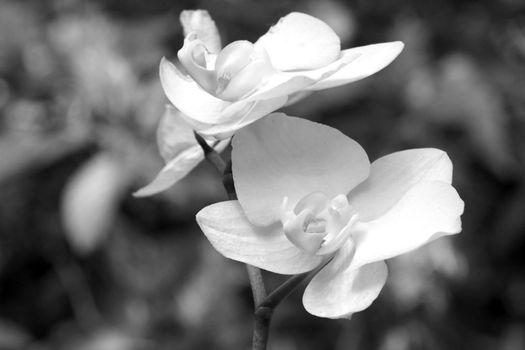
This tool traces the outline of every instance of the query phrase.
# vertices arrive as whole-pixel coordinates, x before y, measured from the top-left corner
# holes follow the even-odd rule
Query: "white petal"
[[[311,91],[299,91],[301,92],[297,92],[289,96],[287,101],[284,107],[286,107],[295,104],[295,103],[300,101],[309,96],[314,92]]]
[[[419,182],[437,180],[450,184],[452,180],[452,164],[446,153],[438,149],[426,148],[428,149],[411,149],[390,154],[380,158],[372,163],[369,177],[349,193],[349,201],[360,214],[360,220],[369,221],[379,217],[388,211],[412,187]]]
[[[360,55],[354,61],[347,65],[337,72],[332,75],[308,88],[308,90],[319,90],[350,83],[367,77],[379,71],[391,63],[400,53],[405,45],[401,42],[390,42],[386,43],[376,44],[353,48],[341,51],[343,55]]]
[[[225,138],[215,143],[215,144],[213,147],[214,150],[220,153],[224,151],[227,148],[231,141],[231,138]],[[207,140],[205,141],[211,146],[212,146],[214,142],[211,142]]]
[[[369,170],[368,157],[360,145],[334,128],[306,120],[275,113],[264,118],[240,130],[233,139],[232,163],[235,186],[239,200],[249,219],[255,225],[266,226],[280,219],[280,207],[284,197],[288,197],[291,206],[295,206],[298,200],[311,192],[318,191],[325,193],[330,198],[342,193],[345,194],[368,176]]]
[[[366,265],[356,269],[350,268],[349,262],[352,258],[343,255],[349,253],[342,249],[330,263],[325,267],[314,277],[305,290],[303,297],[303,303],[306,310],[310,313],[319,317],[334,318],[350,318],[353,313],[361,311],[367,308],[376,299],[384,285],[388,274],[386,264],[382,261]]]
[[[357,224],[353,238],[356,244],[356,250],[351,266],[355,268],[371,262],[383,260],[408,252],[444,235],[455,234],[461,232],[461,222],[460,217],[463,212],[464,204],[454,188],[450,184],[439,181],[427,181],[419,183],[411,188],[395,206],[384,215],[373,221]]]
[[[160,153],[166,164],[153,181],[148,185],[134,193],[134,196],[140,197],[152,195],[165,190],[170,187],[183,178],[201,162],[204,158],[204,154],[200,146],[195,138],[194,131],[190,125],[188,125],[184,115],[172,106],[168,105],[165,112],[160,121],[157,131],[157,141]],[[225,138],[218,142],[205,140],[209,146],[214,148],[218,152],[222,152],[228,145],[231,139]]]
[[[328,65],[337,59],[340,54],[340,40],[336,33],[325,23],[318,19],[303,13],[293,12],[284,17],[257,41],[255,45],[262,45],[268,53],[274,67],[279,70],[284,71],[316,69]]]
[[[175,109],[173,106],[167,105],[164,113],[160,120],[157,130],[157,142],[160,153],[165,162],[169,162],[181,152],[189,148],[198,144],[195,138],[193,129],[184,119],[181,112]]]
[[[195,137],[193,128],[187,122],[186,117],[172,106],[167,105],[165,112],[160,121],[157,131],[157,141],[160,153],[166,164],[153,181],[148,185],[133,194],[139,197],[152,195],[162,191],[173,185],[185,176],[204,159],[204,154]],[[219,152],[222,152],[228,145],[231,140],[227,139],[222,140],[214,145],[214,141],[207,141],[209,145]]]
[[[197,145],[189,148],[183,151],[176,157],[170,161],[165,166],[151,183],[135,192],[133,196],[140,197],[153,195],[167,189],[183,178],[201,162],[205,158],[201,146]]]
[[[303,89],[315,83],[315,80],[308,77],[295,74],[282,73],[278,73],[271,76],[268,81],[251,95],[247,97],[243,98],[243,100],[255,100],[272,98],[280,96],[287,96]]]
[[[358,56],[345,55],[336,61],[321,68],[310,70],[304,70],[292,72],[278,72],[270,76],[264,84],[252,94],[242,99],[244,100],[249,100],[266,99],[279,96],[295,94],[299,91],[303,90],[319,81],[328,77],[335,73],[354,60]]]
[[[230,102],[221,100],[204,91],[198,84],[189,77],[183,74],[169,61],[163,58],[160,64],[160,77],[163,88],[166,95],[172,104],[189,118],[205,124],[215,124],[225,122],[221,112],[232,103]]]
[[[205,45],[208,50],[213,53],[218,53],[221,49],[221,39],[215,23],[209,14],[207,10],[183,10],[180,15],[180,20],[185,36],[192,32],[196,32],[199,38]]]
[[[206,136],[222,139],[232,136],[235,131],[263,117],[285,105],[287,100],[286,95],[259,101],[237,101],[223,111],[229,114],[232,121],[199,129],[199,133]]]
[[[195,32],[191,33],[185,37],[183,47],[179,50],[177,54],[180,63],[191,77],[202,89],[211,94],[214,94],[217,86],[217,78],[216,73],[213,67],[209,68],[207,63],[217,58],[211,59],[207,57],[211,55],[207,50],[204,43],[200,40]]]
[[[312,270],[320,264],[322,258],[318,256],[309,254],[299,249],[287,240],[283,233],[280,225],[262,228],[253,226],[249,223],[237,201],[227,201],[214,204],[204,208],[196,216],[198,224],[215,249],[228,258],[252,265],[273,272],[283,274],[296,274]]]

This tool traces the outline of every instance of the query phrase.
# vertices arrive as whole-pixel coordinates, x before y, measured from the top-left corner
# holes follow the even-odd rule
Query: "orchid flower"
[[[135,192],[134,196],[138,197],[149,196],[165,190],[183,178],[201,162],[205,157],[203,149],[198,143],[195,137],[193,129],[185,122],[181,112],[177,110],[172,106],[168,105],[160,121],[157,131],[157,141],[160,155],[164,160],[166,164],[151,183]],[[209,146],[220,152],[228,145],[230,139],[218,141],[207,141]]]
[[[307,286],[302,300],[307,311],[314,315],[330,318],[349,318],[353,313],[365,309],[376,299],[386,280],[387,268],[384,260],[413,250],[441,236],[459,233],[464,204],[452,186],[452,164],[445,152],[437,149],[416,149],[401,151],[379,158],[371,164],[365,152],[358,143],[333,128],[306,120],[274,113],[240,130],[233,139],[232,164],[233,179],[238,199],[214,204],[204,208],[197,215],[197,221],[206,236],[215,248],[226,257],[280,274],[299,274],[322,267]]]
[[[345,84],[367,77],[388,65],[402,50],[403,44],[399,42],[386,43],[354,48],[341,51],[339,38],[328,25],[318,19],[302,13],[292,13],[284,17],[254,44],[247,41],[236,41],[222,49],[221,40],[217,27],[206,10],[186,10],[181,12],[180,19],[185,35],[184,45],[177,55],[187,75],[165,59],[160,62],[160,81],[168,98],[176,108],[167,110],[157,132],[158,143],[166,165],[150,184],[136,192],[135,196],[148,196],[163,191],[187,175],[204,157],[193,137],[192,131],[197,131],[211,144],[214,139],[227,139],[237,130],[287,104],[295,103],[311,91]],[[166,142],[174,152],[167,154],[161,150]],[[220,145],[223,149],[228,144],[221,141]]]
[[[221,139],[231,136],[235,131],[296,100],[307,91],[313,91],[342,85],[362,79],[384,68],[402,51],[403,42],[390,42],[341,50],[339,37],[327,24],[318,19],[303,13],[293,12],[282,18],[254,43],[245,40],[235,41],[221,49],[218,34],[208,35],[206,30],[192,30],[192,26],[199,26],[202,21],[216,33],[216,28],[208,14],[205,21],[191,20],[191,16],[204,16],[202,12],[187,13],[182,18],[186,34],[183,47],[177,52],[182,69],[163,58],[160,64],[160,79],[166,95],[172,104],[182,112],[187,122],[201,135]]]

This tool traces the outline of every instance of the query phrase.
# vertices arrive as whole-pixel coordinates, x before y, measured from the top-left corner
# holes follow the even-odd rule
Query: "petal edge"
[[[217,251],[228,258],[255,266],[273,272],[281,274],[296,274],[309,271],[318,266],[322,259],[321,257],[309,254],[299,249],[287,240],[283,233],[280,224],[262,228],[251,225],[246,218],[238,201],[227,201],[213,204],[203,209],[196,214],[197,222],[208,239]]]
[[[363,310],[370,306],[373,301],[377,298],[386,281],[388,271],[385,263],[381,261],[366,265],[356,269],[352,269],[348,264],[345,266],[336,266],[345,262],[335,260],[345,258],[337,256],[314,277],[305,290],[303,297],[303,305],[308,312],[316,316],[335,319],[342,318],[351,318],[352,314]]]
[[[383,260],[414,250],[425,244],[442,236],[456,234],[461,231],[461,222],[460,218],[464,209],[464,204],[455,189],[447,183],[439,181],[425,181],[414,186],[384,215],[379,218],[369,222],[363,222],[356,225],[356,232],[353,237],[356,244],[356,251],[351,264],[354,268],[376,261]]]
[[[404,47],[403,42],[398,41],[375,44],[347,49],[342,51],[342,55],[360,55],[355,60],[338,71],[325,79],[320,81],[312,86],[307,88],[307,90],[320,90],[347,84],[363,79],[381,70],[387,66],[400,54]]]

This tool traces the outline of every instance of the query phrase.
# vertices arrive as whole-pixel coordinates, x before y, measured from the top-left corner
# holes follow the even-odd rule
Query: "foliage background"
[[[162,165],[155,146],[155,129],[166,101],[159,84],[157,69],[160,57],[174,58],[183,41],[177,14],[185,8],[208,8],[227,43],[239,39],[254,40],[280,17],[293,10],[307,12],[328,22],[343,39],[343,47],[403,39],[407,48],[390,67],[365,81],[317,93],[286,110],[287,114],[302,116],[336,127],[362,144],[372,159],[397,150],[416,147],[438,147],[448,152],[455,165],[454,184],[466,203],[462,235],[440,240],[418,251],[389,261],[390,276],[387,286],[373,306],[348,321],[318,319],[303,311],[300,291],[295,292],[276,310],[269,349],[525,349],[525,98],[525,5],[521,0],[343,1],[288,0],[259,2],[252,0],[153,1],[1,0],[0,5],[0,349],[103,349],[248,349],[251,335],[251,295],[243,266],[216,254],[194,223],[194,213],[203,206],[226,197],[212,167],[204,163],[167,193],[140,200],[129,195],[149,181]],[[268,285],[275,286],[283,277],[267,274]]]

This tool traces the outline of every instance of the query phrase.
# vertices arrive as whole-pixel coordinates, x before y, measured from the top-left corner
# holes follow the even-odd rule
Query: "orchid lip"
[[[223,48],[217,55],[211,54],[204,43],[196,33],[192,32],[186,36],[183,48],[179,49],[178,56],[180,61],[190,76],[207,92],[221,99],[232,102],[237,101],[249,95],[258,89],[274,71],[267,53],[264,49],[256,47],[250,41],[235,41]]]
[[[183,47],[179,50],[178,55],[179,60],[191,77],[205,90],[209,92],[214,92],[216,85],[216,72],[207,68],[207,56],[210,54],[205,45],[198,37],[196,33],[190,33],[185,39]]]
[[[355,224],[358,220],[358,216],[356,213],[350,220],[346,226],[331,240],[324,241],[319,249],[316,253],[316,255],[328,255],[336,252],[348,239],[353,241],[351,237],[353,232],[353,228]]]
[[[313,192],[300,199],[292,210],[289,209],[289,197],[284,197],[281,208],[281,221],[283,225],[283,229],[286,236],[294,245],[315,255],[329,255],[335,253],[343,244],[349,240],[353,243],[352,235],[359,220],[359,216],[349,204],[345,195],[341,194],[335,197],[330,200],[324,193],[318,192]]]
[[[238,41],[232,43],[223,49],[219,54],[217,59],[215,68],[217,73],[217,88],[215,92],[216,96],[222,99],[230,101],[234,101],[242,99],[250,95],[263,85],[266,81],[268,77],[275,73],[267,54],[263,49],[255,47],[252,43],[245,41]]]

